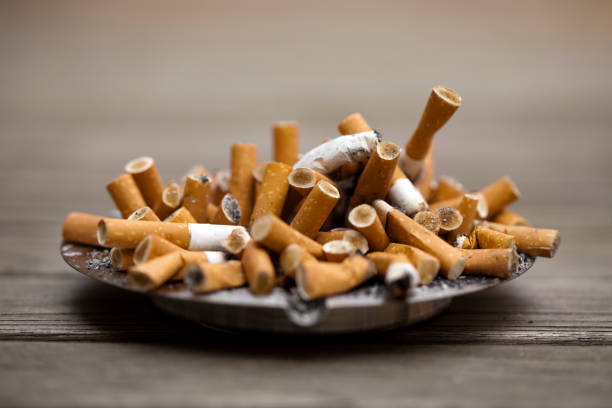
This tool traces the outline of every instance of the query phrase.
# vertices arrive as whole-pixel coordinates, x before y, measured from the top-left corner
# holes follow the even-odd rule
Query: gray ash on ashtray
[[[111,269],[112,268],[112,264],[111,260],[109,256],[106,257],[101,259],[97,259],[95,258],[88,261],[87,268],[89,270]]]

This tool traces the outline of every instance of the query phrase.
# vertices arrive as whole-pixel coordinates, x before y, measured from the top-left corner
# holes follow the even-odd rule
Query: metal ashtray
[[[245,330],[284,333],[332,334],[390,329],[408,326],[428,319],[438,314],[448,307],[454,297],[479,291],[496,286],[503,282],[517,278],[531,268],[535,258],[519,252],[519,268],[507,280],[491,277],[467,275],[451,281],[439,276],[428,285],[418,287],[404,300],[388,299],[382,285],[377,283],[367,283],[348,293],[311,301],[304,301],[299,297],[295,288],[285,289],[277,287],[269,296],[253,296],[246,287],[199,295],[193,294],[182,282],[171,282],[148,294],[155,305],[169,314],[196,322],[207,327],[225,330]],[[109,250],[64,241],[61,246],[62,257],[74,269],[96,280],[130,291],[143,293],[128,283],[126,273],[115,270],[110,261]]]

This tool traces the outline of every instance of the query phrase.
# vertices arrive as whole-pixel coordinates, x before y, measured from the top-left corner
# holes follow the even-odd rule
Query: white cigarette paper
[[[246,228],[230,225],[205,224],[195,223],[189,223],[190,241],[188,249],[194,251],[223,251],[222,241],[235,229],[239,228],[244,230],[247,235]]]
[[[398,262],[393,264],[389,266],[386,272],[385,281],[390,284],[396,281],[404,279],[404,277],[408,276],[410,285],[409,289],[414,289],[420,282],[420,277],[417,271],[413,265],[409,263],[402,262]]]
[[[408,215],[413,215],[420,211],[426,210],[429,208],[427,202],[419,191],[408,178],[403,178],[396,181],[387,193],[387,199],[392,205],[399,208]]]
[[[214,264],[219,264],[224,263],[227,261],[227,257],[225,252],[219,251],[204,251],[205,254],[209,263]]]
[[[348,163],[355,162],[366,162],[376,147],[377,143],[381,140],[377,132],[373,131],[368,131],[352,135],[340,136],[318,146],[306,153],[298,162],[294,164],[293,169],[305,167],[312,169],[322,174],[326,175]]]
[[[409,179],[414,180],[418,177],[424,165],[425,159],[416,160],[410,157],[402,150],[399,161],[399,165],[402,171],[406,174]]]

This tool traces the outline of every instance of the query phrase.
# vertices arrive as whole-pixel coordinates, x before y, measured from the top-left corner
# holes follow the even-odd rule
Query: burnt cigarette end
[[[201,268],[196,264],[194,264],[187,267],[185,271],[185,276],[184,278],[185,282],[190,289],[201,284],[205,278],[204,274]]]
[[[235,197],[230,194],[226,194],[223,198],[221,204],[221,208],[225,214],[227,218],[235,224],[239,222],[241,218],[242,212],[239,204]]]
[[[199,178],[203,183],[207,183],[211,181],[211,180],[208,176],[201,174],[197,176],[199,177]]]

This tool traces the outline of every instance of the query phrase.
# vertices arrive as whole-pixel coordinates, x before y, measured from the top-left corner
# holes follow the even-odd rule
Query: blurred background
[[[583,229],[593,227],[603,241],[610,240],[612,185],[610,155],[612,44],[612,1],[499,1],[360,2],[308,1],[209,2],[205,1],[14,1],[0,1],[0,176],[2,191],[0,270],[40,270],[71,274],[58,255],[62,219],[71,209],[103,214],[113,207],[104,185],[122,172],[123,164],[139,155],[152,155],[166,180],[180,177],[192,164],[201,163],[214,170],[228,166],[230,144],[239,141],[258,143],[262,161],[270,158],[270,126],[276,120],[296,120],[300,122],[303,151],[337,134],[336,125],[348,114],[358,111],[388,139],[404,145],[417,123],[432,86],[442,83],[460,92],[464,105],[436,137],[437,174],[451,174],[472,190],[509,173],[524,194],[516,209],[539,225],[562,229],[565,241],[560,252],[570,263],[573,242],[580,242]]]

